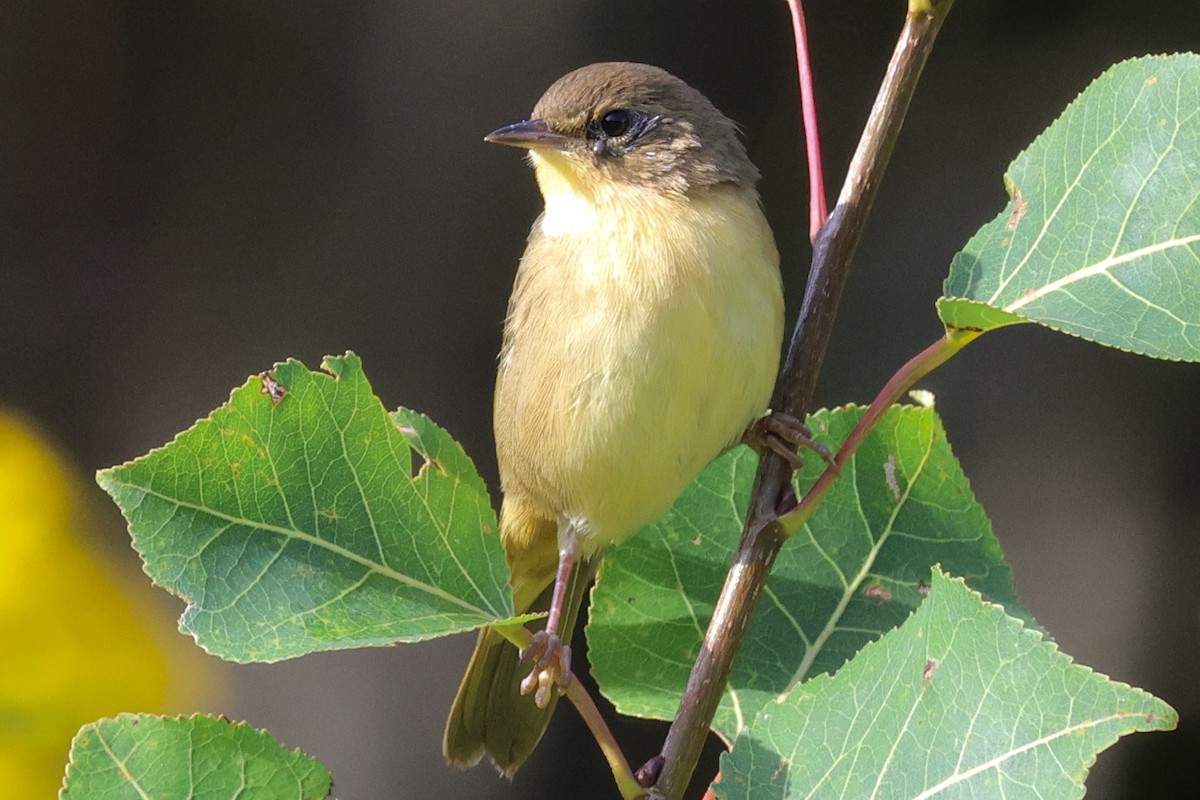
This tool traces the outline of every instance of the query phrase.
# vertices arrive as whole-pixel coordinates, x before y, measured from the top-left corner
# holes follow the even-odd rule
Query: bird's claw
[[[522,660],[534,661],[533,669],[521,682],[520,691],[523,696],[533,692],[536,705],[540,708],[547,708],[551,699],[551,693],[555,687],[566,689],[573,675],[570,670],[571,650],[569,646],[562,643],[556,634],[543,630],[534,634],[530,645],[520,652]]]
[[[811,450],[836,471],[839,469],[829,448],[814,440],[812,431],[796,417],[782,412],[773,412],[752,422],[744,438],[749,445],[761,454],[765,450],[770,450],[785,459],[794,471],[802,467],[802,460],[798,452],[800,448]]]

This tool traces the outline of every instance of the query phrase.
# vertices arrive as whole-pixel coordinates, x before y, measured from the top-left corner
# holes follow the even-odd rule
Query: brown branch
[[[835,208],[814,243],[813,258],[805,297],[776,393],[774,409],[801,418],[810,410],[817,378],[824,359],[851,260],[859,242],[917,82],[953,0],[910,0],[905,24],[866,125]],[[662,752],[663,768],[650,797],[680,800],[693,772],[756,603],[786,535],[777,521],[790,482],[791,472],[784,458],[768,453],[760,464],[739,549],[719,599]]]

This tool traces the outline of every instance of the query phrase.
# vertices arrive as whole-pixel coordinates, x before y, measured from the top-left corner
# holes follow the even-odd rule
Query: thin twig
[[[608,762],[623,800],[638,800],[646,796],[646,791],[638,782],[629,764],[591,696],[573,674],[564,693],[574,705],[592,733]]]
[[[811,407],[816,379],[824,358],[847,274],[918,79],[953,0],[911,0],[905,24],[851,165],[836,208],[816,239],[805,298],[772,408],[802,418]],[[792,473],[784,458],[769,452],[760,464],[739,549],[727,578],[662,751],[663,769],[650,797],[680,800],[695,767],[755,605],[786,535],[776,518]]]
[[[569,673],[565,693],[591,731],[609,765],[623,800],[637,800],[646,796],[646,792],[638,782],[627,760],[593,699],[574,673]],[[528,649],[533,637],[532,633],[522,624],[495,625],[492,629],[520,650]]]
[[[787,0],[792,21],[797,62],[809,184],[809,238],[814,241],[828,217],[827,201],[824,183],[822,153],[820,143],[818,121],[805,18],[801,0]]]

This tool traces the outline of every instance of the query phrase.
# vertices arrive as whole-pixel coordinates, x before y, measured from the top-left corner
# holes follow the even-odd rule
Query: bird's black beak
[[[566,147],[567,137],[554,132],[544,120],[533,119],[504,126],[488,134],[483,139],[488,142],[533,149],[549,149],[562,150]]]

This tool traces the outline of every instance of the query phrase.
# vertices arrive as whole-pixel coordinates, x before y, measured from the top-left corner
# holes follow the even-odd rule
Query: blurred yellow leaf
[[[196,703],[215,700],[214,664],[189,642],[171,630],[170,615],[146,579],[124,574],[110,563],[94,533],[100,526],[80,512],[90,506],[62,458],[24,422],[0,411],[0,786],[5,797],[38,798],[54,796],[61,780],[71,738],[82,724],[124,711],[165,712],[192,710]]]

